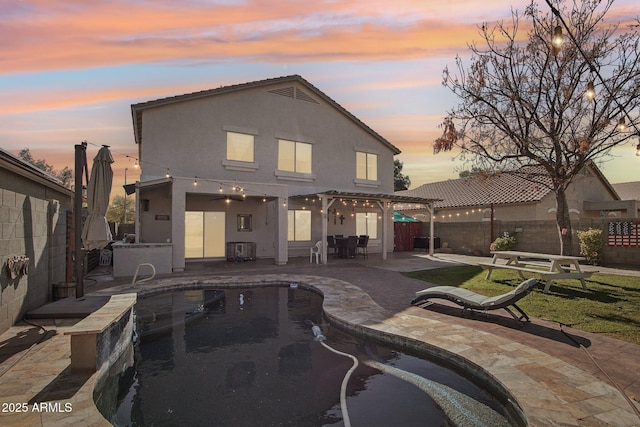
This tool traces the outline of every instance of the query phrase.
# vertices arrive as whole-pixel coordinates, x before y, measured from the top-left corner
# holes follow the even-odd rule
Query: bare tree
[[[444,134],[434,142],[434,152],[457,148],[461,150],[460,156],[478,169],[486,171],[520,173],[530,180],[549,187],[555,194],[557,206],[556,217],[561,253],[571,253],[572,231],[566,195],[567,186],[590,160],[598,163],[605,160],[613,147],[634,142],[640,121],[637,115],[629,115],[640,106],[640,69],[638,25],[628,25],[607,23],[604,18],[614,1],[586,0],[546,0],[547,4],[541,10],[533,0],[523,13],[513,11],[510,22],[499,22],[492,26],[483,25],[479,32],[482,38],[482,45],[470,44],[471,58],[467,63],[460,56],[456,60],[456,72],[444,69],[443,82],[460,100],[459,104],[447,114],[443,121]],[[552,42],[552,36],[563,32],[562,43]]]

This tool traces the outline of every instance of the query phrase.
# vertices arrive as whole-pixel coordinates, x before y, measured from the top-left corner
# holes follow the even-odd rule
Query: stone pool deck
[[[304,260],[296,260],[285,266],[276,266],[261,262],[233,264],[224,263],[192,264],[185,273],[160,277],[132,288],[126,280],[113,280],[108,273],[87,278],[87,295],[109,295],[134,291],[145,292],[174,287],[221,284],[242,286],[247,282],[258,284],[293,282],[313,286],[325,295],[324,307],[328,317],[358,332],[366,331],[383,336],[391,336],[394,341],[430,349],[474,371],[481,367],[485,377],[495,379],[516,399],[531,426],[596,426],[600,425],[639,426],[640,420],[623,396],[594,365],[585,351],[577,346],[560,331],[558,325],[537,318],[520,329],[512,319],[495,312],[470,318],[460,316],[460,310],[444,305],[425,310],[407,305],[415,292],[429,285],[400,275],[399,271],[435,268],[451,263],[473,263],[473,259],[441,256],[430,258],[424,255],[408,254],[383,261],[372,256],[366,261],[332,260],[326,265],[310,265]],[[70,343],[64,332],[78,321],[56,319],[34,321],[38,326],[20,324],[0,337],[0,404],[0,426],[67,425],[108,425],[94,407],[92,397],[95,377],[72,374],[69,369]],[[582,343],[628,396],[640,396],[640,346],[565,328],[577,341]],[[47,407],[34,407],[36,402],[50,402]],[[18,412],[26,404],[26,412]],[[624,271],[619,274],[638,274]]]

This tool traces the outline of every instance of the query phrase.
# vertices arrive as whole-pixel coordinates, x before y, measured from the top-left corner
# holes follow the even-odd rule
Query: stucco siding
[[[277,182],[289,185],[292,193],[319,188],[347,191],[363,191],[354,182],[356,170],[356,149],[363,149],[378,154],[378,180],[381,184],[373,189],[377,192],[393,192],[393,152],[370,134],[324,100],[317,98],[315,103],[271,93],[278,85],[265,88],[257,88],[151,108],[144,111],[143,129],[143,162],[145,166],[141,181],[164,177],[168,166],[174,176],[209,178],[255,182]],[[276,177],[279,138],[313,143],[312,170],[315,179],[311,182],[285,180]],[[255,171],[239,171],[225,167],[227,130],[234,129],[255,134]],[[287,82],[283,87],[293,85]],[[298,85],[301,90],[309,91]]]

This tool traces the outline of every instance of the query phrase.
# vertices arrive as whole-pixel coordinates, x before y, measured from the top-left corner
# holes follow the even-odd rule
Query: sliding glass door
[[[199,212],[189,211],[185,213],[185,258],[202,258],[225,257],[225,212]]]

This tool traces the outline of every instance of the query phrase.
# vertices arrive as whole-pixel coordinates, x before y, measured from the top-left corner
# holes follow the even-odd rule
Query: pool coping
[[[363,290],[348,282],[328,277],[299,274],[265,274],[246,276],[202,276],[161,278],[135,286],[123,285],[97,291],[94,295],[109,295],[136,292],[139,297],[172,290],[220,287],[240,287],[278,285],[294,283],[301,287],[314,290],[324,297],[323,310],[330,322],[357,333],[365,334],[412,349],[426,350],[435,356],[478,373],[478,367],[484,372],[483,381],[494,381],[514,398],[530,426],[564,425],[569,426],[600,425],[638,426],[638,419],[630,409],[627,402],[615,388],[586,372],[550,355],[520,343],[466,326],[451,324],[425,317],[419,308],[409,307],[401,312],[394,313],[381,307]],[[88,378],[71,398],[63,401],[73,403],[73,413],[44,413],[39,415],[41,425],[110,425],[97,410],[93,401],[93,391],[99,380],[97,373]],[[2,425],[33,425],[34,417],[17,414],[13,417],[2,416]],[[69,345],[68,337],[60,334],[47,342],[52,345]],[[67,367],[60,361],[60,370]],[[65,357],[67,366],[69,362],[67,353]]]

